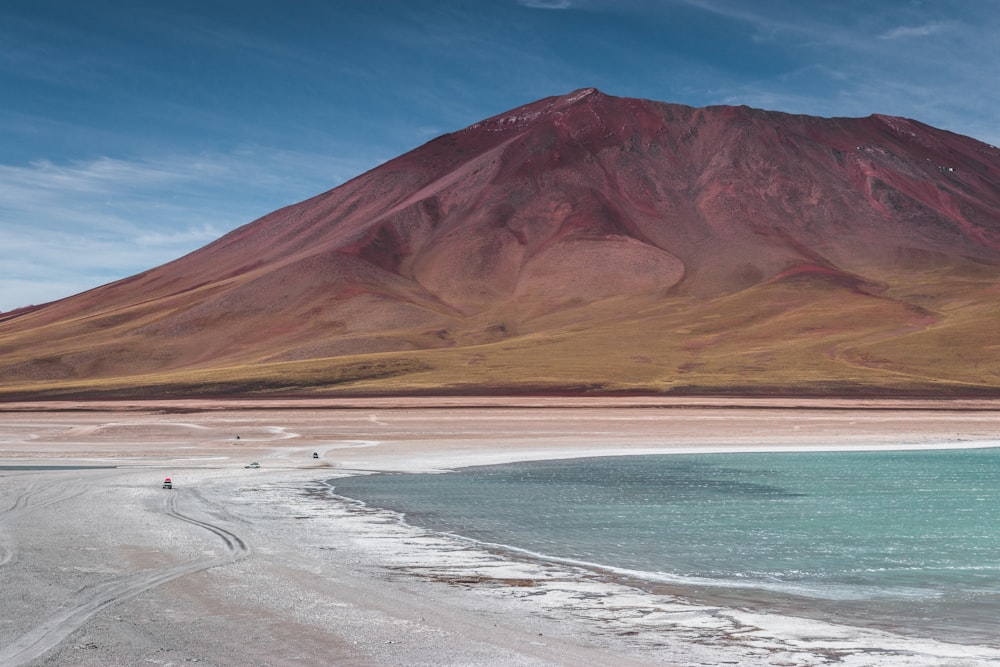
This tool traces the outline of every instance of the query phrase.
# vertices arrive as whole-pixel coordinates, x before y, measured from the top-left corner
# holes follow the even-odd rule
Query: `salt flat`
[[[912,402],[612,399],[479,399],[349,400],[0,404],[0,664],[72,664],[347,665],[820,664],[1000,665],[1000,653],[988,648],[905,639],[879,632],[723,608],[700,607],[672,594],[652,595],[595,572],[506,554],[404,525],[396,516],[330,496],[324,479],[373,471],[435,471],[466,465],[597,455],[747,450],[986,446],[1000,445],[1000,405],[989,401]],[[173,491],[160,488],[167,475],[176,483]]]

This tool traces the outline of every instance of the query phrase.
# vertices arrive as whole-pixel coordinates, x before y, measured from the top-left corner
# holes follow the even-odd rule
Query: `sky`
[[[367,0],[0,0],[0,312],[66,297],[168,262],[276,209],[324,192],[437,136],[541,98],[593,86],[608,94],[699,106],[730,104],[821,116],[899,115],[1000,145],[1000,2],[989,0]]]

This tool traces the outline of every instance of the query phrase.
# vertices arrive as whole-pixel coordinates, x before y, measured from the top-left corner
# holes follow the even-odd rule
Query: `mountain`
[[[269,214],[176,261],[60,301],[0,315],[0,397],[559,392],[735,393],[739,394],[981,396],[1000,392],[1000,148],[898,117],[822,118],[727,106],[700,108],[610,96],[587,89],[522,106],[429,142],[326,193]]]

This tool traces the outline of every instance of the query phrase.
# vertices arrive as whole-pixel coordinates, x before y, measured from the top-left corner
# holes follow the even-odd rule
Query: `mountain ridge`
[[[432,140],[331,190],[262,217],[173,262],[57,302],[0,315],[0,396],[24,393],[180,391],[193,373],[208,394],[250,376],[261,391],[391,392],[564,390],[583,386],[599,391],[813,393],[825,383],[843,392],[992,393],[1000,384],[987,330],[996,324],[992,300],[1000,259],[1000,150],[981,142],[899,117],[823,118],[728,106],[702,108],[612,96],[588,88],[532,102]],[[972,347],[965,362],[942,354],[932,342],[944,327]],[[689,327],[682,314],[729,323],[723,335]],[[618,328],[642,330],[626,350],[608,354]],[[326,380],[286,365],[307,362],[331,370]],[[777,349],[791,340],[794,351],[782,359]],[[543,348],[557,353],[541,364],[536,357]],[[812,312],[809,301],[827,304],[828,312]],[[740,331],[762,332],[740,343]],[[889,340],[906,352],[886,351]],[[381,371],[357,371],[368,362]],[[657,327],[641,318],[652,311]],[[798,319],[811,311],[813,325]]]

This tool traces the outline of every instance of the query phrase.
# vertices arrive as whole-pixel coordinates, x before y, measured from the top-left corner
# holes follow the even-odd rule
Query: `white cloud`
[[[310,197],[353,177],[369,166],[306,154],[250,148],[227,154],[176,155],[144,160],[126,160],[107,157],[61,164],[41,160],[25,166],[0,165],[0,312],[57,299],[158,266],[209,243],[230,230],[285,205]]]
[[[936,21],[917,26],[901,26],[885,32],[879,36],[882,39],[890,40],[907,38],[924,37],[943,32],[949,30],[956,25],[952,22],[946,22]]]
[[[569,9],[574,5],[570,0],[518,0],[519,4],[526,7],[536,9]]]
[[[699,103],[734,103],[821,116],[866,116],[873,113],[905,116],[995,144],[998,138],[996,110],[1000,104],[1000,93],[981,82],[992,80],[1000,57],[1000,45],[995,36],[1000,25],[1000,14],[976,3],[889,3],[866,12],[853,11],[851,4],[826,3],[822,12],[810,3],[759,2],[750,4],[736,0],[675,0],[676,2],[746,26],[747,35],[762,46],[759,56],[767,59],[768,70],[755,75],[739,68],[734,74],[721,67],[706,73],[703,87],[694,89]]]

